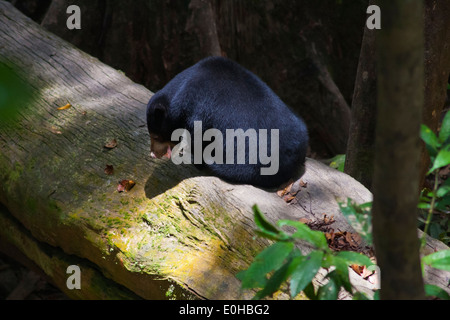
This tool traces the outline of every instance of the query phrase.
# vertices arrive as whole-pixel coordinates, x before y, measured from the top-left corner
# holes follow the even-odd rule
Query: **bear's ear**
[[[154,108],[154,114],[155,120],[162,120],[165,118],[167,110],[167,108],[164,104],[160,103],[157,103]]]

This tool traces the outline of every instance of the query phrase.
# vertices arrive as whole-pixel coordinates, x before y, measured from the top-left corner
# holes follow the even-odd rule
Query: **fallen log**
[[[48,32],[24,16],[5,1],[0,1],[0,54],[2,63],[19,68],[21,77],[35,89],[35,94],[14,123],[2,123],[0,130],[0,215],[0,250],[19,252],[39,269],[70,297],[81,299],[111,299],[124,298],[167,299],[172,298],[243,299],[252,298],[253,292],[242,291],[235,275],[249,265],[257,253],[269,243],[265,239],[255,238],[252,206],[257,203],[269,220],[288,219],[321,220],[324,214],[335,219],[333,229],[343,231],[352,230],[340,213],[336,198],[344,200],[349,197],[359,203],[371,201],[371,193],[353,178],[313,160],[308,160],[303,181],[307,184],[289,204],[273,192],[246,185],[231,185],[215,177],[205,176],[193,166],[176,166],[172,162],[149,158],[150,141],[146,127],[145,106],[152,93],[142,86],[132,82],[124,75]],[[67,285],[67,268],[73,264],[81,268],[81,289],[69,289]],[[119,181],[133,180],[135,187],[125,186],[126,192],[118,192]],[[442,286],[446,278],[438,274],[434,281]],[[429,245],[434,248],[438,245],[430,240]]]

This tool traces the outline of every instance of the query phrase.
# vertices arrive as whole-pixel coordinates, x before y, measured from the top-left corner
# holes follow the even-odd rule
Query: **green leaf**
[[[242,281],[242,289],[261,288],[265,286],[267,282],[266,274],[279,268],[294,248],[294,244],[290,242],[277,242],[263,250],[263,251],[256,256],[254,261],[247,270],[238,273],[237,278]]]
[[[445,211],[447,206],[450,206],[450,197],[445,197],[442,199],[435,203],[435,208],[441,210]]]
[[[346,219],[349,223],[367,243],[368,245],[372,245],[372,235],[371,212],[372,202],[368,202],[360,205],[355,204],[349,197],[345,206],[344,203],[338,201],[338,204],[342,213]]]
[[[362,254],[356,252],[346,251],[342,251],[336,254],[337,257],[340,258],[348,265],[356,264],[357,265],[364,266],[368,267],[374,264],[368,257]]]
[[[430,208],[430,204],[429,203],[421,202],[420,202],[417,207],[420,209],[428,209]]]
[[[325,254],[322,265],[323,268],[327,269],[333,266],[336,268],[326,276],[329,277],[335,277],[335,280],[338,285],[343,286],[346,291],[351,292],[351,284],[349,280],[349,266],[346,260],[332,254]]]
[[[254,205],[252,208],[254,213],[254,217],[255,223],[260,230],[256,232],[258,235],[274,240],[281,240],[281,241],[290,239],[289,238],[289,236],[285,233],[269,222],[265,217],[263,213],[262,213],[257,205]]]
[[[318,297],[315,292],[314,286],[312,282],[310,282],[303,291],[307,297],[311,300],[318,300]]]
[[[380,297],[380,290],[376,290],[374,294],[373,299],[374,300],[378,301],[381,300]]]
[[[423,124],[422,123],[421,128],[420,135],[423,141],[424,141],[429,154],[432,160],[434,159],[437,153],[438,141],[438,140],[435,134],[430,128]]]
[[[450,179],[447,179],[437,191],[436,195],[439,197],[443,197],[449,193],[450,191]]]
[[[335,273],[335,277],[337,278],[338,284],[344,287],[344,289],[351,293],[352,291],[351,284],[349,278],[349,265],[345,260],[335,256],[333,260],[333,264],[336,269],[332,272]]]
[[[449,139],[450,135],[450,112],[447,112],[445,115],[443,120],[442,121],[441,127],[439,135],[439,141],[442,143],[444,143]]]
[[[338,292],[339,288],[337,284],[335,283],[334,279],[330,278],[328,283],[323,286],[320,287],[318,291],[318,296],[319,300],[337,300],[338,296]]]
[[[431,266],[431,267],[443,270],[450,271],[450,250],[443,250],[431,254],[426,256],[422,258],[422,262],[426,264]]]
[[[345,154],[341,154],[334,157],[329,160],[330,162],[329,166],[338,170],[339,171],[343,172],[344,170],[346,156]]]
[[[286,263],[276,271],[274,273],[267,282],[263,289],[258,292],[254,297],[253,300],[262,299],[265,297],[270,296],[278,290],[283,282],[285,282],[289,276],[288,270],[289,268],[290,262]]]
[[[311,230],[308,226],[303,223],[297,221],[287,220],[278,220],[278,227],[289,226],[293,227],[297,229],[292,235],[292,237],[304,240],[309,242],[318,248],[326,250],[329,250],[327,242],[325,236],[322,232],[318,231]]]
[[[433,165],[431,169],[429,170],[427,174],[429,174],[433,172],[433,171],[437,169],[448,165],[449,163],[450,165],[450,145],[446,145],[444,148],[439,151],[433,163]]]
[[[323,251],[312,251],[308,256],[304,257],[299,257],[293,260],[290,266],[291,271],[290,292],[292,299],[303,290],[306,288],[306,287],[312,280],[317,273],[321,265],[323,255]]]
[[[436,239],[439,239],[439,235],[444,231],[439,223],[435,222],[431,222],[429,226],[429,232],[430,236]]]
[[[371,300],[367,295],[361,292],[358,291],[353,294],[352,300]]]
[[[443,300],[450,300],[450,296],[446,291],[435,285],[425,284],[425,290],[426,296],[432,297],[436,297]]]

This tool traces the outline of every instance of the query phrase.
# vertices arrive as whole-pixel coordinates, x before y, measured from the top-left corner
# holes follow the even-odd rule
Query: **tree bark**
[[[375,56],[375,36],[378,30],[372,30],[365,28],[359,61],[352,103],[351,119],[344,172],[355,178],[371,191],[375,153],[374,155],[377,97],[377,76]]]
[[[420,170],[420,140],[419,135],[424,97],[424,63],[423,5],[421,1],[384,0],[379,2],[382,14],[382,29],[377,32],[378,96],[374,178],[373,185],[374,196],[373,211],[373,234],[377,260],[381,271],[381,299],[424,299],[424,289],[419,256],[419,242],[417,234],[417,205],[419,190]]]
[[[65,9],[74,2],[69,0],[53,0],[41,24],[43,27],[111,66],[122,71],[134,81],[140,83],[153,90],[157,90],[164,86],[173,76],[189,65],[195,63],[201,58],[200,50],[196,48],[198,42],[195,35],[188,34],[184,29],[188,16],[188,1],[140,0],[129,1],[115,0],[100,1],[82,0],[76,1],[81,11],[82,26],[81,30],[69,30],[66,26],[67,15]]]
[[[301,75],[298,76],[298,86],[303,88],[304,92],[301,99],[302,105],[305,109],[316,109],[314,115],[310,115],[314,120],[314,129],[321,138],[311,137],[310,145],[322,144],[321,148],[325,149],[328,154],[344,154],[346,150],[350,123],[351,119],[351,111],[348,105],[323,62],[311,49],[309,53],[310,58],[304,60]],[[315,108],[318,104],[322,107]]]
[[[201,51],[204,57],[211,56],[221,56],[222,54],[219,41],[214,13],[211,0],[190,0],[189,8],[192,12],[185,29],[189,32],[195,32],[199,41]]]

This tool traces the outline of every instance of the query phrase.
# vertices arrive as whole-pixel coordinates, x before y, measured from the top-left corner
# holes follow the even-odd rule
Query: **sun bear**
[[[264,82],[251,72],[233,61],[222,57],[210,57],[204,59],[175,76],[167,85],[152,96],[147,105],[147,124],[151,140],[151,156],[155,158],[167,157],[173,159],[174,163],[193,163],[199,167],[207,167],[215,175],[229,182],[254,185],[259,187],[270,188],[278,187],[292,178],[297,180],[304,171],[304,164],[308,141],[307,127],[300,117],[296,116]]]

